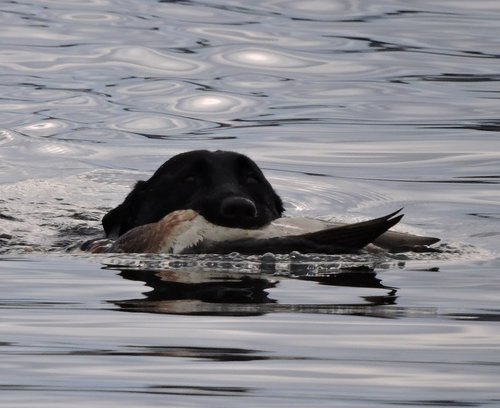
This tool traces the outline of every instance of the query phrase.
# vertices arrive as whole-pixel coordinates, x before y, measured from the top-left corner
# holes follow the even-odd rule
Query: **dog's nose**
[[[230,218],[252,218],[256,217],[257,213],[257,209],[253,201],[249,199],[242,197],[237,197],[233,196],[223,199],[221,206],[221,211],[223,216]]]

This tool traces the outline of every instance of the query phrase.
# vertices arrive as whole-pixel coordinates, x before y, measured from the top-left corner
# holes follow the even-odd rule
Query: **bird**
[[[196,211],[189,209],[172,211],[158,221],[133,228],[115,240],[100,240],[88,246],[87,250],[97,253],[102,252],[110,253],[197,254],[205,253],[216,254],[227,254],[235,252],[246,255],[261,255],[267,253],[284,254],[296,251],[302,253],[338,254],[358,252],[364,248],[368,248],[396,252],[415,249],[420,252],[422,248],[427,248],[440,240],[438,238],[414,235],[388,230],[402,219],[401,209],[381,217],[365,221],[347,224],[339,224],[305,217],[281,217],[258,229],[233,228],[214,224],[208,221]]]

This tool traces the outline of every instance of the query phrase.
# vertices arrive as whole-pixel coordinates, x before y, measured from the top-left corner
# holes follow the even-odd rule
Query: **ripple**
[[[108,11],[76,11],[61,13],[57,14],[60,19],[70,21],[70,22],[79,24],[84,23],[100,24],[101,23],[117,23],[122,22],[126,20],[123,15],[115,14]]]
[[[373,72],[376,66],[373,62],[367,59],[362,61],[338,56],[337,58],[333,59],[323,53],[316,53],[313,58],[309,53],[302,51],[297,51],[288,49],[278,50],[274,48],[231,46],[229,47],[223,47],[211,56],[215,63],[223,65],[230,65],[252,69],[261,69],[270,72],[287,70],[285,71],[289,72],[305,74],[349,75],[350,78],[356,74]]]
[[[219,57],[226,61],[240,65],[268,68],[277,68],[281,69],[285,68],[294,69],[298,69],[315,66],[323,64],[323,62],[305,58],[297,57],[289,53],[279,52],[271,49],[253,48],[242,49],[244,50],[238,49],[224,53]]]
[[[67,156],[78,155],[82,152],[78,147],[67,144],[57,143],[46,143],[39,146],[36,150],[37,152],[49,155]]]
[[[14,136],[12,132],[7,130],[4,130],[0,129],[0,144],[3,145],[11,143],[13,140],[14,142]]]
[[[201,21],[206,22],[207,20],[211,20],[218,15],[216,10],[212,8],[208,7],[187,7],[182,3],[177,4],[174,2],[160,2],[159,4],[155,4],[155,11],[159,13],[164,13],[164,17],[170,17],[174,16],[181,19],[196,22]]]
[[[8,131],[9,135],[5,139],[7,143],[0,142],[3,146],[0,156],[0,161],[2,161],[8,169],[0,174],[0,181],[11,183],[25,179],[58,177],[62,174],[69,174],[80,171],[89,167],[87,161],[97,153],[87,145],[69,143],[63,140],[56,140],[52,138],[42,137],[35,131],[33,135],[24,134],[14,131]]]
[[[38,105],[38,113],[43,115],[74,123],[87,123],[94,124],[102,121],[108,118],[115,116],[117,111],[121,111],[122,107],[114,105],[108,105],[106,96],[84,91],[73,94],[75,96],[45,102]]]
[[[87,5],[85,6],[97,6],[102,7],[107,6],[111,6],[115,3],[111,0],[86,0],[85,4]],[[68,2],[64,0],[50,0],[50,4],[55,5],[60,5],[64,7],[68,7]]]
[[[214,114],[228,116],[233,116],[236,114],[257,106],[257,102],[250,99],[238,96],[211,92],[204,92],[198,95],[194,95],[181,98],[176,102],[173,108],[174,111],[193,115],[212,115]]]
[[[29,102],[44,102],[72,97],[76,94],[77,90],[57,88],[51,87],[46,84],[38,83],[25,83],[21,84],[17,81],[23,81],[19,78],[8,78],[1,87],[2,97],[8,100],[17,101],[21,101],[25,104]],[[5,100],[1,107],[4,107]]]
[[[127,84],[125,80],[120,81],[114,89],[116,89],[116,93],[129,96],[144,96],[159,95],[164,96],[180,90],[185,87],[185,83],[168,80],[151,79],[151,80],[136,82],[129,84]]]
[[[68,98],[61,99],[54,102],[49,103],[50,105],[75,107],[82,108],[82,107],[87,108],[95,108],[99,106],[101,101],[99,97],[95,95],[88,93],[81,93],[81,94]]]
[[[137,46],[97,47],[78,46],[65,49],[63,54],[60,49],[41,48],[35,53],[30,50],[25,50],[14,47],[4,50],[3,54],[4,74],[11,73],[17,75],[21,73],[28,74],[34,74],[40,72],[44,74],[66,72],[84,74],[87,79],[97,79],[108,78],[112,75],[126,76],[173,75],[187,75],[197,73],[206,68],[207,65],[197,60],[181,57],[171,52],[160,51],[152,48]],[[118,71],[123,71],[121,75]]]
[[[289,79],[285,77],[276,75],[260,74],[249,73],[245,74],[239,74],[222,77],[220,78],[226,86],[229,86],[233,89],[251,90],[254,91],[253,93],[264,91],[271,89],[286,88],[289,86]]]
[[[290,47],[291,43],[290,36],[290,31],[288,26],[282,26],[278,27],[272,32],[263,32],[256,30],[245,29],[241,26],[235,27],[219,26],[215,27],[211,26],[196,27],[187,28],[191,32],[204,38],[208,38],[225,41],[227,43],[234,43],[232,42],[244,43],[266,47],[266,45],[272,44],[273,46]],[[338,38],[327,38],[316,36],[312,37],[299,32],[294,34],[293,43],[293,48],[306,50],[310,48],[340,46],[347,41],[346,39]]]
[[[291,174],[281,174],[272,178],[272,182],[282,195],[289,215],[296,216],[309,216],[316,217],[320,216],[326,219],[347,222],[353,222],[358,221],[351,212],[368,207],[380,206],[393,202],[394,198],[390,192],[370,188],[368,182],[328,177],[299,177],[291,171]]]
[[[141,112],[136,113],[132,113],[118,117],[114,117],[108,127],[112,129],[121,130],[134,133],[145,134],[151,136],[155,135],[165,137],[174,133],[181,133],[191,132],[209,127],[206,122],[200,121],[194,119],[176,116],[156,114],[152,114]]]
[[[287,2],[287,7],[291,7],[292,10],[309,13],[313,12],[318,14],[322,14],[326,12],[331,13],[345,13],[345,11],[350,11],[354,6],[352,1],[337,1],[333,2],[329,0],[311,0],[305,3],[295,1],[291,2]]]
[[[9,43],[18,43],[22,44],[28,41],[32,42],[35,45],[44,45],[57,43],[58,44],[78,41],[79,37],[78,36],[66,33],[55,33],[43,27],[28,27],[24,25],[9,26],[0,28],[0,36],[4,39],[9,39]]]
[[[45,120],[39,121],[16,127],[17,131],[25,135],[32,136],[41,136],[39,137],[50,136],[70,129],[74,126],[72,124],[61,120],[49,119]]]
[[[285,13],[287,17],[318,22],[325,21],[351,20],[360,20],[365,18],[366,16],[379,15],[389,11],[396,11],[396,5],[390,8],[385,2],[373,4],[369,2],[346,0],[338,0],[334,1],[326,0],[313,0],[305,2],[284,0],[279,1],[265,2],[262,6],[271,11]]]
[[[127,62],[150,68],[167,72],[181,72],[185,74],[188,72],[195,72],[200,70],[202,66],[201,62],[175,56],[171,53],[165,52],[160,52],[159,50],[145,47],[133,46],[116,47],[110,54],[110,57],[115,58],[119,61]]]

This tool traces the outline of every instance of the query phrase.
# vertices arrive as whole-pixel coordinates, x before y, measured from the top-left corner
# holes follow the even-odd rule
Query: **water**
[[[330,1],[178,2],[98,0],[78,3],[54,1],[0,3],[0,50],[0,276],[0,407],[164,406],[275,407],[500,406],[500,291],[498,241],[500,233],[499,50],[500,5],[493,1]],[[254,158],[283,197],[288,214],[350,221],[378,216],[405,206],[403,230],[443,237],[444,254],[366,258],[326,257],[230,258],[94,257],[63,251],[66,246],[100,234],[101,215],[121,201],[135,180],[146,177],[174,153],[200,148],[237,150]]]

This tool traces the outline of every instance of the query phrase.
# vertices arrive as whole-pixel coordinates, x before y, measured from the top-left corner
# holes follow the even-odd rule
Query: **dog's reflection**
[[[257,315],[274,312],[295,312],[370,315],[370,316],[395,317],[393,311],[382,306],[395,305],[397,298],[397,288],[385,286],[378,277],[374,269],[364,266],[340,269],[332,273],[316,274],[307,273],[307,269],[302,265],[291,265],[289,276],[278,276],[263,269],[258,272],[208,270],[196,267],[175,269],[126,269],[120,271],[120,276],[126,279],[143,282],[153,290],[144,293],[145,298],[113,301],[122,311],[150,313],[241,316],[246,315]],[[278,286],[281,279],[294,279],[313,282],[323,285],[381,289],[382,293],[372,296],[361,296],[359,302],[347,304],[318,304],[313,302],[305,304],[286,304],[270,297],[268,290]]]

